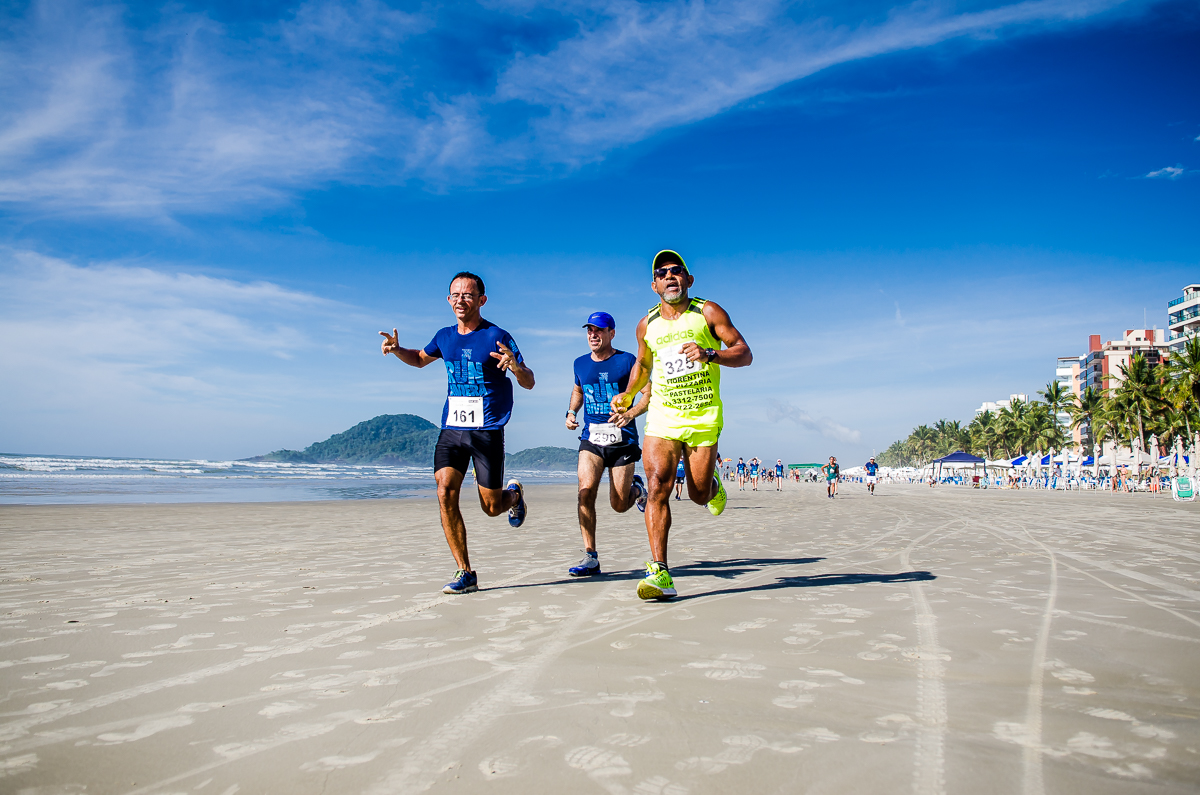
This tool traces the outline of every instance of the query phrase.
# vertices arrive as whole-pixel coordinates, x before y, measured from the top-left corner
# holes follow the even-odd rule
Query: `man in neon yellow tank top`
[[[645,515],[652,559],[647,564],[646,577],[638,583],[638,596],[644,599],[670,599],[677,594],[667,567],[667,544],[671,521],[669,497],[675,478],[676,461],[683,457],[689,499],[698,504],[706,504],[714,516],[723,512],[727,497],[722,481],[716,476],[717,444],[723,421],[720,393],[720,367],[744,367],[752,363],[752,352],[724,310],[714,302],[688,296],[694,280],[681,256],[673,250],[659,251],[652,262],[652,288],[661,299],[637,325],[638,354],[625,391],[612,398],[613,412],[624,412],[652,377],[653,385],[645,429],[643,456],[649,494]]]

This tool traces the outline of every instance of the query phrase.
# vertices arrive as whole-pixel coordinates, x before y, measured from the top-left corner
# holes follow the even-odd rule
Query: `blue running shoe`
[[[518,479],[514,478],[510,478],[506,485],[506,490],[515,491],[518,496],[518,503],[508,511],[508,520],[510,525],[515,528],[521,526],[525,520],[527,511],[526,504],[523,497],[523,488]]]
[[[640,512],[644,513],[646,508],[648,493],[641,476],[634,474],[632,488],[635,495],[636,506]]]
[[[478,591],[477,576],[475,572],[458,569],[456,572],[454,580],[444,586],[443,593],[448,594],[464,594]]]
[[[573,577],[581,577],[592,576],[600,574],[601,570],[597,554],[585,551],[585,556],[577,565],[572,567],[568,570],[568,574]]]

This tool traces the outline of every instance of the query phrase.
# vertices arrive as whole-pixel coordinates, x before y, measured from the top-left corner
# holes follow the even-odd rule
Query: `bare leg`
[[[599,483],[603,470],[603,459],[588,451],[580,451],[577,466],[578,484],[578,515],[581,533],[586,551],[596,552],[595,530],[596,526],[596,513],[595,506]]]
[[[627,512],[635,504],[636,500],[632,492],[632,487],[635,465],[631,463],[620,466],[614,466],[609,469],[610,487],[610,504],[614,511],[621,513]]]
[[[684,446],[686,481],[689,498],[695,503],[702,505],[707,504],[719,489],[713,478],[716,456],[716,446],[699,447],[695,448]]]
[[[647,477],[648,501],[645,515],[649,545],[652,559],[663,563],[667,562],[667,544],[671,523],[670,498],[675,479],[675,471],[683,446],[681,442],[646,436],[643,451],[643,464]]]
[[[494,517],[506,512],[516,505],[519,499],[517,492],[504,489],[492,489],[479,486],[478,489],[481,507],[489,517]],[[462,478],[460,475],[460,484]]]
[[[437,484],[441,522],[446,539],[458,568],[465,571],[471,571],[468,553],[465,526],[460,508],[460,492],[464,474],[451,467],[444,467],[435,471],[435,480]]]

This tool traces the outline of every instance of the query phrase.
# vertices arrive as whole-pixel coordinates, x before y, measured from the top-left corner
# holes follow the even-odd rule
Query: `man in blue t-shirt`
[[[507,332],[482,318],[480,311],[487,301],[483,280],[475,274],[461,271],[451,279],[448,300],[458,322],[440,330],[423,350],[399,347],[396,328],[391,335],[381,331],[383,355],[393,354],[408,365],[420,368],[442,358],[447,372],[447,399],[442,412],[441,432],[435,448],[434,463],[442,525],[458,569],[453,580],[443,588],[443,593],[458,594],[478,591],[477,576],[469,561],[465,526],[460,507],[461,486],[469,464],[473,462],[481,506],[490,517],[507,511],[510,525],[520,527],[527,513],[521,484],[514,477],[504,484],[504,427],[510,418],[513,402],[513,390],[507,374],[511,372],[520,386],[531,390],[535,383],[534,372],[526,366],[514,339]]]
[[[749,475],[753,492],[758,490],[760,460],[753,456],[749,463]]]
[[[632,354],[614,349],[611,343],[615,335],[615,322],[609,313],[595,312],[589,316],[584,326],[590,351],[574,361],[574,385],[565,422],[566,428],[573,431],[583,426],[580,437],[578,467],[578,514],[585,555],[579,563],[568,570],[568,574],[577,577],[601,574],[595,537],[596,525],[595,505],[601,477],[606,468],[609,473],[611,507],[619,513],[627,512],[635,503],[645,512],[646,491],[642,478],[634,473],[635,463],[642,458],[635,418],[645,412],[649,402],[649,384],[642,392],[638,402],[624,412],[614,413],[611,407],[612,398],[626,389],[635,358]]]
[[[871,457],[868,463],[863,466],[866,473],[866,482],[870,496],[874,495],[877,478],[878,466],[874,457]]]
[[[777,462],[775,466],[775,482],[777,491],[781,491],[784,478],[784,467],[781,459],[777,459]]]
[[[736,467],[737,479],[739,486],[739,490],[744,490],[746,478],[746,465],[742,457],[739,457],[738,462]]]

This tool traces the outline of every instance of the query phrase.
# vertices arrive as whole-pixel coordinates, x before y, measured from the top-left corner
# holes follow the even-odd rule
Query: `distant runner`
[[[442,414],[441,430],[435,447],[434,464],[442,527],[458,567],[453,580],[442,589],[445,594],[460,594],[478,591],[477,573],[471,568],[467,546],[466,530],[460,507],[460,490],[468,465],[473,462],[480,503],[486,515],[495,517],[507,510],[510,526],[520,527],[527,513],[521,484],[514,477],[504,484],[504,426],[509,422],[513,404],[513,388],[506,374],[511,371],[520,387],[531,390],[535,384],[534,373],[526,365],[512,335],[481,317],[480,311],[487,301],[483,279],[469,272],[460,272],[451,279],[448,301],[458,323],[439,330],[424,349],[407,349],[398,345],[398,332],[379,332],[384,338],[381,348],[384,355],[392,354],[408,365],[421,368],[441,358],[447,370],[447,398]]]
[[[627,389],[612,399],[613,411],[624,412],[653,374],[653,387],[647,419],[643,462],[650,494],[645,516],[652,560],[646,564],[646,574],[636,589],[641,599],[668,599],[677,594],[667,566],[667,546],[672,517],[669,504],[672,468],[682,455],[689,498],[697,504],[706,504],[712,516],[722,514],[728,497],[721,479],[716,476],[717,441],[723,425],[719,367],[745,367],[752,362],[753,354],[723,308],[713,302],[688,296],[694,280],[681,256],[672,250],[659,251],[652,262],[653,288],[661,299],[637,325],[638,359]]]
[[[874,496],[875,488],[877,481],[877,476],[878,466],[874,457],[871,457],[868,463],[863,466],[867,474],[866,483],[868,487],[869,495]]]
[[[746,479],[746,465],[743,459],[739,457],[736,469],[737,475],[737,481],[739,485],[739,490],[744,490]]]
[[[680,501],[683,487],[685,483],[685,466],[684,459],[681,457],[677,463],[675,477],[675,499]]]
[[[615,335],[615,322],[609,313],[597,312],[590,315],[583,326],[591,352],[576,359],[574,363],[574,387],[566,417],[567,430],[579,429],[578,411],[584,409],[583,431],[580,437],[578,468],[578,517],[585,550],[584,558],[567,573],[576,577],[601,574],[596,542],[596,500],[602,475],[607,468],[609,475],[609,503],[617,513],[626,513],[635,503],[644,513],[647,493],[642,478],[634,473],[635,464],[641,457],[635,419],[647,410],[649,389],[644,390],[641,401],[622,414],[612,413],[611,398],[625,388],[636,359],[632,354],[614,349],[611,343]]]
[[[784,479],[784,467],[781,459],[777,459],[777,462],[775,466],[775,476],[776,490],[781,492]]]
[[[831,456],[828,464],[821,467],[821,471],[825,475],[827,482],[827,493],[829,498],[834,498],[837,492],[837,485],[840,474],[840,470],[835,457]]]
[[[749,475],[752,488],[752,491],[758,491],[760,461],[755,457],[749,461]]]

